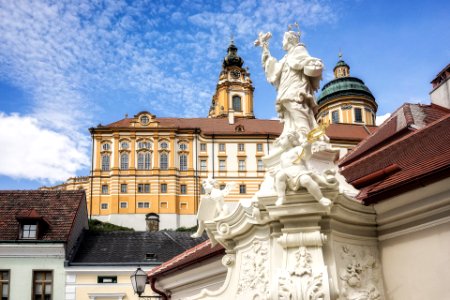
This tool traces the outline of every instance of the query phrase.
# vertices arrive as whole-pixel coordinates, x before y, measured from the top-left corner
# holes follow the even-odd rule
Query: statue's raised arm
[[[282,135],[293,130],[300,134],[305,135],[317,126],[314,114],[317,105],[314,98],[314,93],[319,87],[320,81],[322,77],[323,64],[321,60],[310,56],[305,46],[300,43],[300,32],[296,32],[290,30],[284,33],[283,42],[283,49],[288,53],[279,61],[270,55],[268,47],[268,41],[272,35],[269,33],[264,34],[260,33],[255,45],[262,47],[262,62],[267,80],[277,89],[276,110],[280,119],[284,123],[284,127]]]

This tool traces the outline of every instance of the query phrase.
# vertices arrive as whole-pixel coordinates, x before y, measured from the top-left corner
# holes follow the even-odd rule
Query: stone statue
[[[277,89],[276,110],[281,120],[284,124],[282,135],[293,130],[306,134],[316,127],[317,125],[314,115],[314,111],[317,105],[314,99],[314,92],[319,88],[319,84],[322,77],[323,64],[320,59],[311,57],[303,44],[299,43],[300,32],[288,31],[284,34],[283,43],[283,49],[288,53],[279,61],[270,55],[268,42],[271,37],[270,33],[264,34],[260,33],[255,45],[262,47],[262,63],[268,81]]]
[[[312,145],[308,142],[307,138],[302,135],[299,135],[297,131],[291,131],[279,137],[278,144],[284,151],[280,157],[280,167],[275,173],[275,187],[278,198],[275,205],[280,205],[284,204],[286,196],[286,189],[296,191],[303,187],[321,204],[326,207],[332,204],[331,200],[323,196],[320,186],[333,187],[337,187],[338,183],[334,177],[334,172],[331,170],[324,171],[324,176],[314,173],[308,163],[311,156],[311,149]]]
[[[196,238],[200,237],[203,233],[205,229],[204,222],[215,219],[215,218],[224,216],[229,211],[224,203],[224,197],[229,194],[230,190],[234,187],[235,183],[227,183],[225,188],[221,190],[221,189],[216,188],[217,182],[210,175],[207,179],[203,180],[202,185],[205,192],[201,199],[197,215],[198,223],[198,231],[190,236]]]

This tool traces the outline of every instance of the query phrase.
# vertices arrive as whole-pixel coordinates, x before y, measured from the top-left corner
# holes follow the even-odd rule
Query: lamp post
[[[147,279],[147,275],[139,266],[136,271],[131,274],[130,278],[134,292],[137,294],[140,299],[146,299],[150,300],[155,299],[162,299],[162,297],[160,296],[142,296],[143,292],[144,294],[146,284],[148,283]]]

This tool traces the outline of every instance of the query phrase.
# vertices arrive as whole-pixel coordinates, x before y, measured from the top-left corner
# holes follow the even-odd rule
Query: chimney
[[[230,125],[233,125],[235,122],[234,110],[232,109],[231,108],[228,112],[228,120]]]
[[[432,85],[432,90],[430,93],[431,103],[450,109],[450,63],[431,81]]]

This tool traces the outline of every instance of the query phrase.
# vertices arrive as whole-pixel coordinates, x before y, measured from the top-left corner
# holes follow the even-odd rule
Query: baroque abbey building
[[[236,182],[228,197],[229,205],[251,197],[259,188],[265,173],[262,157],[270,153],[272,143],[281,133],[283,125],[278,120],[256,119],[253,109],[253,86],[248,70],[243,67],[244,61],[237,53],[237,47],[231,42],[223,62],[216,89],[207,118],[180,118],[158,117],[147,111],[139,112],[135,116],[90,129],[93,145],[91,176],[72,178],[54,189],[85,189],[90,217],[139,230],[152,230],[196,226],[196,215],[202,191],[201,181],[211,175],[223,186],[229,182]],[[320,96],[318,118],[326,121],[333,119],[326,132],[333,146],[341,149],[341,156],[375,130],[374,121],[377,106],[374,97],[359,79],[345,76],[334,80],[324,87]],[[352,106],[355,117],[346,117],[345,105]],[[367,91],[348,94],[356,84]],[[335,74],[340,74],[343,62],[341,59],[335,69]],[[335,109],[340,111],[340,119],[335,120]],[[357,116],[359,106],[363,114],[361,120]],[[342,68],[349,76],[349,66]]]

